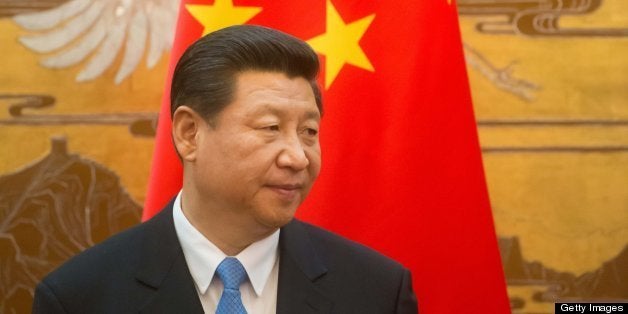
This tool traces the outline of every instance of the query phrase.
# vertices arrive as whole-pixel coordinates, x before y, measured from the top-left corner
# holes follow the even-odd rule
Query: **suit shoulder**
[[[383,270],[398,272],[407,270],[402,264],[367,246],[344,237],[335,233],[305,222],[299,221],[295,221],[305,229],[318,252],[327,252],[326,260],[345,260],[352,261],[353,265],[360,264],[364,265],[369,268],[373,267],[377,267]]]
[[[137,309],[138,302],[142,303],[152,294],[155,288],[175,262],[181,260],[182,254],[172,219],[172,207],[166,207],[163,211],[148,221],[121,232],[73,257],[43,279],[35,291],[34,302],[41,310],[53,305],[62,308],[68,313],[126,313],[133,309]],[[176,268],[185,272],[187,268]]]
[[[313,225],[295,220],[290,226],[284,239],[296,237],[297,241],[289,240],[292,250],[300,252],[293,254],[302,257],[297,263],[304,265],[318,265],[316,269],[320,272],[316,284],[324,291],[332,291],[330,298],[335,300],[335,310],[339,313],[416,313],[416,299],[412,290],[410,271],[398,262],[368,247]]]
[[[43,313],[49,312],[46,308],[53,305],[63,308],[63,312],[72,313],[97,313],[114,312],[115,306],[123,306],[128,303],[127,299],[135,297],[131,288],[135,286],[135,279],[141,259],[141,248],[146,230],[146,224],[144,223],[123,231],[92,247],[87,249],[73,257],[45,277],[37,286],[34,297],[34,309],[39,309]]]
[[[42,281],[53,288],[58,287],[77,287],[78,290],[85,285],[104,280],[104,276],[116,276],[116,274],[132,272],[139,257],[139,250],[145,229],[145,224],[140,224],[114,235],[100,243],[81,252],[71,258],[45,277]]]

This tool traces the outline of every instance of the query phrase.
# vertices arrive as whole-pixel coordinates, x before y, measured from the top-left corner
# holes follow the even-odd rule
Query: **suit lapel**
[[[308,234],[299,221],[294,220],[287,225],[283,227],[280,236],[280,251],[277,314],[302,313],[329,313],[333,305],[332,301],[317,287],[316,282],[327,274],[327,269],[318,256],[310,241]]]
[[[172,202],[154,218],[147,222],[145,236],[141,250],[141,260],[136,279],[143,284],[151,291],[147,300],[140,310],[140,313],[203,313],[202,307],[175,231],[172,215]]]
[[[147,231],[141,249],[141,263],[135,278],[150,291],[146,303],[140,308],[140,313],[204,313],[176,234],[172,216],[172,202],[156,216],[146,224]],[[325,276],[327,269],[312,246],[307,232],[299,221],[294,220],[282,228],[280,235],[280,258],[277,309],[277,314],[307,313],[330,313],[333,303],[317,285],[317,281]]]

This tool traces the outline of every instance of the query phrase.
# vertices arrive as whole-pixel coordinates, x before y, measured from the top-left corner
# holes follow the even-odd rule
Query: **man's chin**
[[[296,208],[280,208],[282,209],[275,210],[271,212],[268,212],[261,216],[259,220],[258,220],[261,224],[270,229],[277,229],[282,227],[289,223],[293,219],[296,212]]]

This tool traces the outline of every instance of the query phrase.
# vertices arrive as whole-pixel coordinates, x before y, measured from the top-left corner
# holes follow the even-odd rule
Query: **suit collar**
[[[317,282],[323,278],[327,272],[327,268],[312,244],[309,236],[302,223],[296,219],[282,228],[280,235],[280,260],[277,307],[277,314],[290,313],[329,313],[333,304],[329,297],[317,286]]]
[[[139,312],[148,313],[204,313],[175,231],[172,214],[173,200],[157,215],[145,223],[146,232],[140,252],[141,256],[140,265],[135,278],[154,292],[145,304]],[[277,310],[277,314],[302,313],[329,313],[333,305],[331,300],[322,289],[317,286],[317,282],[323,279],[328,270],[312,243],[303,223],[295,219],[282,228],[279,241],[280,253]]]
[[[197,229],[191,223],[184,215],[181,206],[181,192],[173,203],[173,220],[177,236],[190,272],[200,294],[205,294],[209,287],[215,274],[215,270],[227,255],[209,240]],[[253,243],[237,254],[236,258],[241,262],[245,269],[251,284],[257,296],[261,296],[272,271],[279,256],[279,229],[272,234]]]
[[[146,230],[142,244],[139,268],[136,274],[136,279],[153,291],[152,295],[139,311],[145,313],[204,313],[186,263],[183,253],[174,228],[172,213],[172,201],[159,213],[145,224]]]

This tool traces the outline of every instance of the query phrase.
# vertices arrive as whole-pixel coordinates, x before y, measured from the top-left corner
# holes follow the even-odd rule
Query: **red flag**
[[[171,71],[182,52],[193,40],[217,27],[240,23],[264,25],[278,29],[308,41],[321,56],[325,115],[321,125],[322,172],[309,197],[299,210],[299,217],[368,245],[399,261],[411,269],[421,313],[506,313],[510,311],[491,213],[463,56],[455,3],[444,0],[409,1],[402,3],[395,1],[324,0],[314,1],[215,0],[211,1],[190,1],[182,5],[175,43],[171,58]],[[175,155],[170,139],[169,96],[166,92],[161,112],[154,159],[144,217],[149,218],[177,192],[181,184],[180,164]]]

